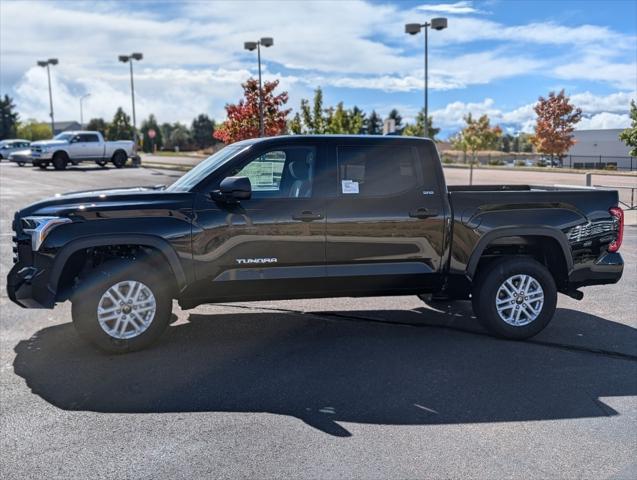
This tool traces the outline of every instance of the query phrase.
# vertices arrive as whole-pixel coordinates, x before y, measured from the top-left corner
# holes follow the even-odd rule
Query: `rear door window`
[[[79,137],[79,142],[85,142],[92,143],[99,142],[99,137],[95,134],[80,134]]]
[[[337,187],[339,195],[357,197],[384,197],[395,196],[413,190],[422,185],[423,181],[422,167],[418,155],[417,149],[411,146],[373,145],[345,146],[337,146],[338,183]]]

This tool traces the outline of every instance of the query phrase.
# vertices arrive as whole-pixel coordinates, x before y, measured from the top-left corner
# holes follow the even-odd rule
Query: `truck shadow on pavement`
[[[327,434],[346,437],[352,435],[342,423],[423,425],[567,419],[618,415],[616,411],[604,402],[604,397],[637,395],[637,358],[620,358],[523,342],[513,342],[453,330],[466,315],[431,311],[426,315],[419,311],[329,312],[333,315],[253,311],[248,309],[235,314],[208,315],[190,314],[188,322],[172,325],[157,346],[149,350],[113,357],[98,352],[78,338],[71,324],[47,327],[16,346],[15,373],[24,378],[33,392],[51,404],[65,410],[113,413],[213,412],[267,412],[295,417]],[[560,309],[553,322],[566,329],[574,317],[599,337],[622,337],[626,343],[637,343],[637,329],[573,310]],[[356,316],[376,314],[378,321],[364,321]],[[447,328],[419,328],[446,324]],[[381,319],[398,319],[394,325]]]

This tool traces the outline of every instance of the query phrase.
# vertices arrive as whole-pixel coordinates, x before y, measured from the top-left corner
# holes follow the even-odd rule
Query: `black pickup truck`
[[[243,141],[228,146],[204,161],[168,187],[145,187],[70,193],[36,203],[16,213],[13,225],[16,258],[7,282],[9,298],[26,308],[52,308],[56,303],[71,299],[73,322],[82,336],[108,352],[139,350],[158,338],[170,322],[173,298],[186,310],[204,303],[317,297],[434,294],[450,300],[471,298],[476,315],[493,334],[512,339],[528,338],[544,328],[554,313],[558,292],[581,299],[580,287],[618,282],[624,263],[618,251],[622,242],[623,218],[616,191],[517,185],[447,187],[435,145],[431,140],[405,137],[345,136],[287,136]]]

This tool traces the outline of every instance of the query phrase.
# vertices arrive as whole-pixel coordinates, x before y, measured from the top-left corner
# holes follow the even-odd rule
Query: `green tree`
[[[388,117],[389,120],[394,120],[395,126],[395,130],[394,134],[397,135],[402,135],[403,129],[404,129],[402,121],[402,117],[400,113],[399,113],[397,109],[393,109],[389,112]]]
[[[0,98],[0,140],[11,138],[15,138],[17,133],[19,120],[18,114],[15,110],[15,105],[12,98],[5,94],[3,98]]]
[[[170,136],[170,144],[172,145],[172,149],[177,150],[177,148],[180,150],[187,150],[192,148],[193,139],[190,130],[186,126],[176,122],[173,126]]]
[[[402,135],[421,137],[425,137],[425,119],[424,108],[417,114],[415,124],[407,123],[402,131]],[[440,131],[439,127],[434,129],[431,116],[429,116],[427,124],[428,128],[428,135],[432,140],[436,140],[436,136]]]
[[[335,134],[358,134],[362,131],[364,119],[364,113],[357,107],[350,109],[344,109],[343,102],[339,102],[335,108],[331,107],[327,109],[327,126],[326,133]]]
[[[101,133],[105,138],[108,131],[109,125],[103,118],[91,118],[87,125],[86,129],[90,131],[97,131]]]
[[[367,119],[366,124],[365,122],[364,127],[365,133],[371,135],[378,135],[382,134],[383,130],[383,124],[382,119],[374,109]]]
[[[142,121],[140,130],[142,135],[142,147],[144,152],[149,153],[153,152],[156,149],[161,149],[163,145],[163,139],[161,130],[154,114],[150,114],[148,118]],[[155,132],[155,137],[151,139],[148,132],[153,129]]]
[[[623,141],[627,146],[631,147],[629,154],[632,156],[637,156],[637,106],[634,100],[631,100],[630,108],[631,126],[621,132],[618,138]]]
[[[133,129],[130,122],[130,117],[123,111],[122,107],[119,107],[116,112],[111,123],[110,124],[107,133],[108,140],[129,140],[133,138]]]
[[[193,141],[196,147],[200,149],[204,149],[213,146],[217,141],[213,136],[216,126],[214,120],[210,119],[207,114],[201,114],[194,119],[191,126],[191,130]]]
[[[299,113],[297,112],[292,119],[288,123],[288,130],[292,133],[296,135],[302,134],[303,132],[303,126],[301,118]]]
[[[489,117],[485,114],[475,120],[470,113],[464,118],[466,125],[460,133],[458,138],[455,139],[454,144],[465,152],[468,151],[472,153],[472,161],[476,161],[476,152],[497,148],[502,131],[499,126],[491,127]]]
[[[315,134],[323,134],[327,132],[328,120],[324,114],[322,89],[319,86],[315,91],[312,108],[310,108],[309,101],[304,98],[301,102],[301,115],[306,133]]]
[[[33,141],[44,140],[52,138],[52,134],[50,124],[39,122],[33,119],[30,119],[25,122],[19,124],[17,131],[17,137],[27,140]]]

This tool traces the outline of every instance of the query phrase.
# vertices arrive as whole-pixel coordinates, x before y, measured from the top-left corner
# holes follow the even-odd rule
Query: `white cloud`
[[[446,129],[458,129],[464,125],[464,117],[470,113],[475,117],[486,114],[490,117],[492,125],[499,124],[513,130],[518,130],[526,132],[532,132],[535,124],[536,115],[533,109],[534,103],[526,104],[512,110],[507,111],[497,107],[495,101],[489,97],[480,102],[453,102],[440,109],[433,111],[432,116],[435,125]],[[571,102],[583,110],[583,118],[577,125],[576,129],[626,128],[630,123],[628,112],[630,100],[637,97],[635,93],[618,92],[607,95],[595,95],[590,92],[571,95]]]
[[[276,45],[263,51],[266,78],[278,78],[291,95],[289,105],[294,107],[318,85],[380,92],[414,92],[422,89],[422,36],[405,36],[403,24],[423,16],[423,11],[451,14],[449,29],[430,34],[430,89],[435,90],[459,89],[532,74],[571,80],[584,79],[632,91],[636,89],[635,39],[606,27],[592,25],[566,26],[551,22],[517,25],[513,26],[474,16],[479,12],[471,1],[433,3],[410,8],[400,4],[383,4],[354,0],[345,2],[190,2],[170,4],[173,17],[162,16],[162,8],[143,3],[54,3],[2,2],[0,20],[1,82],[4,90],[13,89],[22,117],[46,118],[48,103],[44,70],[33,66],[38,57],[58,57],[61,64],[53,68],[55,109],[58,120],[79,118],[79,96],[90,91],[85,116],[111,117],[118,105],[127,108],[130,103],[128,68],[117,61],[117,55],[141,49],[145,60],[135,64],[138,122],[149,113],[155,113],[161,121],[188,120],[202,111],[221,119],[224,115],[223,106],[240,98],[240,82],[255,74],[255,55],[240,49],[244,41],[272,34]],[[441,119],[455,127],[469,108],[494,112],[504,122],[526,126],[531,115],[528,104],[504,113],[486,101],[469,104],[455,102],[440,110]],[[611,99],[582,93],[581,103],[591,105],[591,114],[605,112],[624,114],[621,105],[630,94],[618,91]],[[557,46],[537,54],[537,45]],[[490,42],[489,46],[472,47],[475,42]]]
[[[576,130],[603,129],[609,129],[626,128],[630,126],[631,122],[630,118],[628,114],[618,114],[606,112],[603,112],[587,118],[583,118],[577,125]]]
[[[454,3],[430,4],[425,4],[417,7],[417,10],[428,12],[443,13],[451,15],[478,13],[481,13],[473,6],[473,2],[469,1],[458,1]]]

